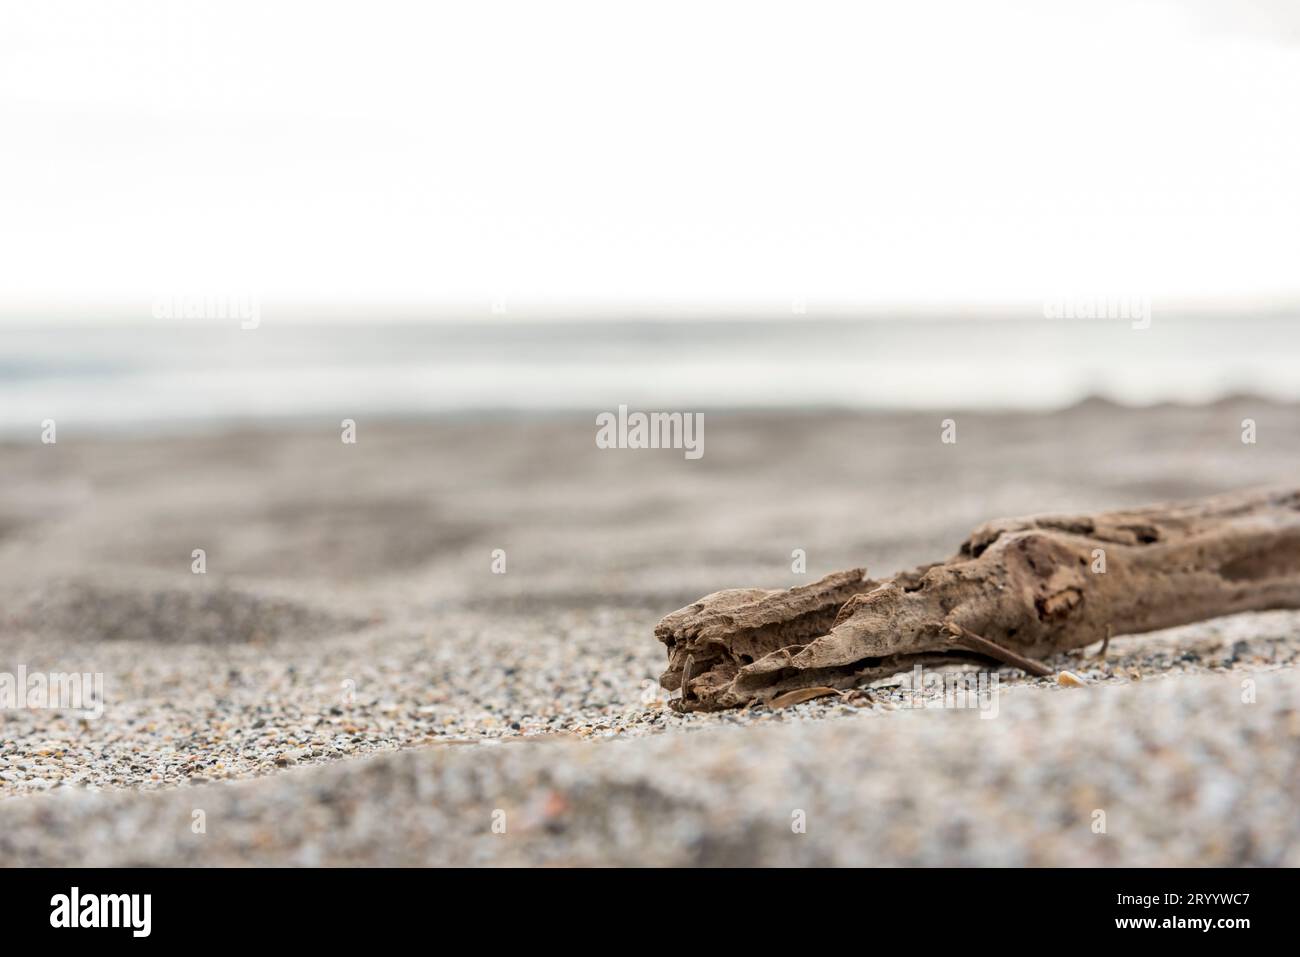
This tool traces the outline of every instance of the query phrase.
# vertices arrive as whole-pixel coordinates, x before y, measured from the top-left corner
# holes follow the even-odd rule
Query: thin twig
[[[1112,630],[1111,626],[1107,626],[1107,631],[1101,647],[1095,656],[1102,659],[1105,658],[1112,635]]]
[[[963,640],[971,651],[976,651],[1037,676],[1050,676],[1055,672],[1043,664],[1033,659],[1024,657],[996,643],[982,637],[954,622],[946,624],[947,630],[954,636]]]

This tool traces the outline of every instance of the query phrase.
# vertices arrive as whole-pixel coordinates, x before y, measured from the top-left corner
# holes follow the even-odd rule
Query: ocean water
[[[1051,409],[1095,395],[1130,404],[1209,401],[1238,392],[1288,400],[1300,400],[1300,317],[1157,318],[1144,330],[1118,319],[789,320],[380,322],[263,324],[251,331],[235,322],[0,326],[0,432],[36,434],[43,419],[56,419],[60,428],[111,429],[185,428],[255,420],[564,409],[611,410],[622,404],[647,410],[686,411],[720,407],[981,408]]]

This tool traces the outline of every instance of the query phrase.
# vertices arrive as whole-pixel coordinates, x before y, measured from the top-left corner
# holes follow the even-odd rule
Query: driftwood
[[[954,557],[882,580],[869,579],[864,568],[835,573],[815,583],[786,590],[736,589],[716,592],[662,619],[654,633],[668,647],[669,667],[660,680],[664,688],[683,692],[673,703],[680,710],[711,710],[763,702],[796,689],[814,687],[843,689],[913,668],[992,658],[1042,675],[1053,672],[1034,659],[1121,635],[1145,632],[1245,611],[1300,607],[1300,489],[1229,494],[1189,503],[1085,515],[1058,515],[994,521],[977,528]]]

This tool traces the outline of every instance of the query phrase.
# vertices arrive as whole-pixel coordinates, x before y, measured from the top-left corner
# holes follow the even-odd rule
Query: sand
[[[1201,408],[1125,409],[1095,401],[1055,414],[707,413],[705,454],[596,449],[593,414],[359,423],[357,445],[343,445],[333,420],[171,437],[89,436],[61,423],[58,445],[7,443],[0,485],[0,672],[102,672],[105,713],[94,719],[43,710],[0,711],[0,856],[8,864],[736,864],[1300,864],[1300,726],[1297,715],[1300,616],[1285,611],[1242,616],[1113,643],[1105,660],[1091,650],[1052,661],[1087,680],[1079,689],[1001,671],[995,718],[971,708],[921,707],[897,687],[814,701],[788,709],[681,716],[669,710],[655,684],[666,657],[650,633],[659,616],[717,587],[793,585],[857,563],[883,573],[948,555],[971,526],[997,515],[1110,508],[1294,480],[1300,417],[1295,408],[1242,399]],[[957,419],[958,444],[940,443],[941,421]],[[1258,442],[1241,443],[1241,419],[1257,421]],[[807,552],[806,574],[790,570],[794,549]],[[191,572],[197,548],[206,550],[206,575]],[[494,549],[504,550],[505,574],[494,573]]]

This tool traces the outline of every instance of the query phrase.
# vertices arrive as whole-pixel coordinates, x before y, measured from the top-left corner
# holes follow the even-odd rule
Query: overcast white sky
[[[501,296],[512,310],[780,308],[794,298],[836,305],[1030,302],[1048,295],[1121,293],[1184,298],[1296,298],[1300,288],[1300,16],[1295,3],[1279,2],[817,2],[674,2],[386,2],[7,0],[0,12],[0,312],[9,317],[62,311],[89,316],[148,304],[161,292],[259,292],[265,302],[481,310]]]

